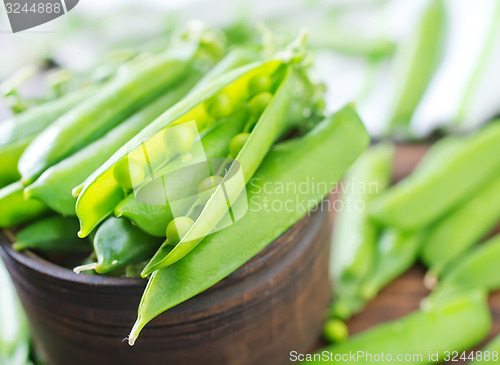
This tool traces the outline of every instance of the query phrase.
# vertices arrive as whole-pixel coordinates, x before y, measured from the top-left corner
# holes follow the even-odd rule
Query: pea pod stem
[[[334,115],[326,119],[302,138],[275,147],[267,156],[252,180],[247,199],[254,204],[241,219],[234,224],[207,237],[186,256],[172,265],[158,270],[150,277],[147,288],[141,301],[138,318],[129,336],[129,345],[134,344],[142,328],[153,318],[168,309],[192,297],[218,282],[249,260],[306,214],[320,202],[340,179],[348,168],[368,145],[369,138],[365,129],[352,107],[345,107]],[[309,181],[313,175],[318,188],[298,192],[292,186],[285,191],[265,192],[263,184],[286,181],[298,186]],[[299,204],[296,209],[289,209],[285,211],[270,209],[262,209],[263,198],[282,204],[298,200],[306,204]],[[331,168],[325,169],[325,164]]]

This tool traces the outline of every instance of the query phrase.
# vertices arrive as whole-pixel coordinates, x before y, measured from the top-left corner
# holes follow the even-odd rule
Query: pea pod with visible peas
[[[228,167],[227,177],[237,173],[240,166],[244,179],[244,183],[240,180],[224,180],[223,184],[217,186],[200,214],[191,228],[173,250],[169,250],[169,241],[164,242],[167,250],[160,249],[155,255],[142,273],[144,277],[163,267],[167,266],[181,259],[188,253],[204,238],[211,232],[224,217],[228,211],[228,205],[232,205],[244,189],[245,185],[253,175],[273,143],[289,128],[287,114],[290,104],[293,99],[293,91],[296,86],[292,66],[287,66],[283,79],[269,104],[260,117],[243,147],[234,158],[237,162]]]
[[[343,203],[344,209],[336,214],[331,257],[332,279],[334,283],[336,298],[333,309],[339,309],[338,316],[343,319],[351,315],[346,312],[355,307],[352,302],[357,300],[361,283],[375,263],[374,258],[376,243],[378,236],[378,228],[368,217],[367,207],[377,194],[387,188],[391,180],[394,150],[393,146],[386,144],[381,144],[370,149],[357,160],[344,179],[344,183],[342,186],[340,198]],[[359,208],[359,202],[363,202],[363,208]]]
[[[500,261],[500,235],[497,236],[477,247],[468,250],[459,258],[452,262],[454,264],[444,271],[441,279],[432,295],[437,296],[444,294],[448,294],[458,290],[462,290],[474,288],[483,288],[489,291],[500,289],[500,273],[498,269],[498,264]]]
[[[165,90],[173,86],[186,77],[192,71],[198,51],[207,46],[201,42],[203,31],[195,31],[195,35],[177,46],[157,55],[153,55],[118,75],[86,100],[60,118],[35,139],[28,147],[21,157],[18,167],[25,185],[32,183],[43,171],[94,141],[117,125],[134,112],[145,105]]]
[[[456,209],[450,214],[431,227],[427,236],[424,242],[420,256],[422,260],[428,267],[429,271],[426,277],[427,286],[432,287],[439,276],[448,266],[452,262],[471,246],[475,244],[490,231],[494,229],[500,219],[500,173],[487,184],[472,195],[470,199]]]
[[[2,162],[0,166],[0,187],[19,180],[20,176],[17,165],[20,157],[31,141],[41,132],[58,118],[84,99],[90,94],[91,90],[82,90],[67,95],[59,99],[47,102],[38,106],[32,108],[22,113],[0,123],[0,161]]]
[[[96,232],[94,239],[94,251],[97,257],[97,262],[77,267],[73,270],[77,273],[87,270],[94,270],[100,274],[104,274],[125,268],[129,265],[141,262],[151,257],[161,243],[161,239],[150,236],[133,226],[131,222],[123,218],[110,217],[103,223]]]
[[[481,188],[493,177],[500,166],[500,122],[496,121],[470,136],[463,139],[461,145],[452,153],[446,153],[441,160],[439,168],[425,169],[421,172],[417,171],[394,186],[376,198],[370,208],[372,217],[382,224],[404,230],[413,230],[428,226],[465,200],[471,191]]]
[[[29,249],[39,250],[44,252],[53,253],[86,252],[91,252],[91,247],[90,242],[86,239],[81,239],[77,237],[76,233],[79,227],[77,219],[70,217],[53,216],[34,222],[17,233],[13,248],[18,251]]]
[[[355,361],[351,360],[350,354],[371,354],[372,356],[384,354],[383,363],[401,363],[400,354],[412,356],[410,360],[412,364],[433,364],[444,360],[446,351],[456,351],[461,352],[467,350],[481,342],[487,336],[492,324],[492,320],[485,293],[481,291],[469,291],[456,294],[441,302],[432,303],[428,302],[420,310],[400,319],[384,323],[358,334],[343,342],[322,349],[319,353],[309,355],[311,360],[302,362],[309,364],[331,363],[331,357],[324,358],[320,355],[326,353],[331,354],[335,363],[346,364],[371,364],[375,361],[363,356]],[[430,359],[429,354],[439,354],[436,358]]]
[[[24,187],[21,182],[16,182],[1,189],[0,190],[0,228],[6,228],[30,221],[31,220],[42,216],[50,211],[43,203],[33,199],[25,200],[23,191]]]
[[[168,309],[196,295],[217,283],[248,261],[321,202],[342,176],[348,168],[369,144],[369,138],[365,129],[352,107],[345,107],[334,115],[326,119],[304,136],[277,146],[268,154],[255,175],[247,192],[248,201],[253,203],[243,218],[232,225],[208,236],[186,256],[172,265],[163,268],[153,273],[141,301],[138,318],[129,337],[129,344],[134,344],[142,328],[153,318]],[[315,189],[302,189],[298,192],[289,183],[284,191],[270,192],[263,188],[263,184],[286,181],[296,186],[300,184],[311,184],[311,177],[314,177]],[[297,209],[287,209],[286,212],[262,208],[265,200],[284,204],[298,199],[305,204],[298,204]],[[331,168],[325,169],[325,164]]]
[[[199,78],[198,73],[194,72],[192,76],[176,86],[137,112],[99,139],[67,158],[49,168],[32,184],[25,188],[25,193],[27,197],[39,199],[52,209],[61,214],[72,216],[76,215],[75,207],[76,199],[72,194],[73,188],[84,181],[87,177],[118,150],[122,145],[133,137],[166,110],[177,102],[186,94]]]
[[[158,237],[165,237],[165,230],[168,224],[173,218],[172,213],[168,206],[168,201],[166,206],[144,204],[138,201],[133,194],[129,194],[126,198],[121,201],[116,207],[114,212],[117,217],[124,217],[129,219],[142,230],[151,235]],[[240,112],[231,117],[202,138],[203,151],[208,159],[215,158],[224,158],[228,153],[228,146],[232,138],[242,130],[247,118],[247,114]]]

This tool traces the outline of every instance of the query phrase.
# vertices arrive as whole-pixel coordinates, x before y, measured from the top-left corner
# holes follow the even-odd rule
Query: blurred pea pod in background
[[[30,346],[29,332],[26,317],[12,285],[7,271],[1,259],[0,260],[0,364],[5,365],[24,365],[31,364],[29,358]]]

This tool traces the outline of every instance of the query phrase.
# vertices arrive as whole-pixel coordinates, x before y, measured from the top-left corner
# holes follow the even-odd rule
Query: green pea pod
[[[123,146],[84,182],[84,186],[77,200],[76,211],[81,223],[80,237],[86,236],[96,227],[99,222],[109,215],[127,194],[115,177],[113,171],[115,166],[119,166],[132,157],[143,162],[144,149],[151,145],[164,143],[162,135],[171,127],[195,120],[199,134],[203,135],[217,124],[217,119],[207,114],[206,106],[219,95],[223,95],[231,101],[226,110],[227,115],[231,114],[233,108],[240,108],[249,97],[247,90],[247,82],[254,76],[263,76],[270,77],[274,75],[279,67],[285,65],[285,61],[280,58],[256,62],[229,72],[210,83],[204,87],[194,91],[159,117]]]
[[[0,166],[0,187],[19,180],[18,163],[20,157],[33,138],[58,118],[81,101],[90,94],[91,90],[84,90],[69,94],[59,99],[39,105],[9,119],[0,123],[0,160],[2,163]]]
[[[38,221],[29,225],[16,234],[16,239],[13,248],[18,251],[29,249],[39,250],[44,252],[53,253],[84,252],[91,252],[90,242],[85,239],[81,239],[76,235],[79,226],[77,219],[69,217],[53,216]]]
[[[393,145],[381,144],[370,149],[354,164],[346,176],[340,192],[340,198],[343,208],[336,214],[331,257],[331,274],[338,300],[344,303],[358,297],[361,283],[374,264],[375,247],[378,235],[378,228],[369,218],[366,208],[379,192],[385,190],[391,181],[394,150]]]
[[[47,170],[32,184],[25,189],[26,196],[38,199],[60,214],[72,216],[76,215],[75,207],[76,199],[72,194],[73,188],[84,181],[92,172],[98,168],[124,144],[165,111],[181,99],[186,94],[199,78],[197,73],[193,71],[193,75],[152,102],[134,114],[102,137],[71,156],[54,165]]]
[[[27,321],[12,284],[7,271],[1,259],[0,260],[0,328],[0,364],[11,365],[29,365],[30,339]]]
[[[165,237],[165,231],[168,224],[173,218],[172,213],[168,206],[154,205],[149,205],[138,202],[133,193],[129,195],[117,205],[114,212],[117,217],[125,217],[132,221],[135,225],[148,234],[158,237]],[[247,113],[239,113],[217,127],[201,139],[204,152],[207,158],[221,158],[226,157],[229,151],[229,144],[232,138],[237,134],[241,132],[247,120]]]
[[[500,336],[498,336],[487,344],[485,348],[481,351],[481,355],[478,353],[476,353],[475,359],[468,364],[475,365],[491,364],[498,363],[500,354]]]
[[[352,337],[346,341],[325,348],[316,354],[309,355],[311,360],[302,362],[306,364],[336,363],[343,364],[371,364],[375,362],[388,363],[399,363],[406,361],[412,364],[433,364],[444,360],[445,351],[456,351],[461,352],[467,350],[481,342],[487,336],[492,324],[492,320],[485,293],[481,291],[470,291],[455,295],[442,302],[428,303],[420,310],[400,319],[381,324]],[[379,360],[374,360],[376,356],[383,357]],[[405,354],[412,358],[404,359]]]
[[[477,288],[483,288],[489,291],[500,289],[500,274],[498,270],[498,265],[500,258],[500,234],[487,242],[475,248],[469,250],[453,262],[453,266],[443,273],[442,277],[433,295],[449,294],[449,293],[457,290]]]
[[[228,211],[228,206],[235,202],[273,144],[288,128],[287,121],[288,111],[294,98],[294,92],[297,86],[293,68],[288,66],[285,76],[274,95],[260,117],[243,147],[242,147],[235,159],[239,164],[233,163],[228,169],[227,175],[237,174],[240,165],[245,185],[238,180],[226,181],[215,189],[200,215],[190,229],[176,246],[170,251],[170,242],[166,241],[143,271],[142,276],[146,277],[158,269],[172,264],[181,259],[187,254],[204,238],[211,232],[224,217]]]
[[[326,119],[303,137],[276,147],[269,153],[250,183],[247,194],[249,209],[243,218],[234,224],[207,237],[186,256],[172,265],[158,270],[150,277],[147,288],[141,301],[138,318],[129,337],[129,343],[133,345],[143,327],[157,315],[194,296],[212,286],[233,272],[258,253],[321,202],[328,193],[341,178],[348,168],[369,144],[369,138],[363,125],[356,113],[351,107],[345,107],[334,115]],[[284,206],[290,202],[298,202],[296,208],[287,210],[266,209],[266,201],[273,205]],[[310,185],[313,177],[314,188],[297,190],[295,186]],[[269,186],[278,186],[275,191],[269,191]],[[284,191],[281,190],[282,182],[287,182]]]
[[[33,199],[25,200],[23,192],[24,187],[21,182],[17,182],[0,189],[0,228],[6,228],[27,222],[33,219],[38,218],[49,212],[49,209],[42,203]]]
[[[376,262],[372,270],[363,282],[361,290],[362,296],[364,300],[368,300],[373,299],[380,290],[407,270],[416,262],[424,237],[424,233],[416,232],[404,232],[390,229],[384,231],[377,244],[376,251]]]
[[[446,267],[471,246],[477,243],[489,232],[494,229],[500,219],[500,174],[477,192],[467,201],[431,228],[425,241],[420,255],[422,260],[429,267],[429,272],[427,277],[431,283],[436,280]]]
[[[446,21],[446,8],[443,0],[431,0],[428,5],[423,14],[416,29],[412,35],[400,48],[396,66],[397,67],[395,80],[399,83],[396,87],[396,97],[389,126],[390,132],[402,132],[398,129],[402,129],[403,133],[407,134],[407,128],[414,112],[426,90],[440,62],[441,58],[446,29],[445,25]]]
[[[77,267],[73,270],[78,273],[87,270],[94,270],[100,274],[104,274],[124,268],[131,264],[137,263],[149,259],[161,243],[161,239],[153,237],[143,232],[139,229],[133,226],[131,222],[123,218],[110,217],[100,226],[95,235],[94,240],[94,249],[98,262]]]
[[[193,62],[201,44],[200,35],[192,40],[187,40],[163,53],[149,57],[115,78],[100,89],[93,95],[66,114],[61,117],[34,140],[22,155],[18,166],[25,186],[31,183],[49,167],[67,157],[92,142],[117,125],[133,113],[145,105],[162,92],[171,87],[190,74],[193,67]]]
[[[439,167],[424,169],[424,172],[412,174],[382,194],[374,200],[370,208],[372,217],[382,224],[398,228],[402,230],[413,230],[425,227],[445,215],[449,210],[458,205],[469,196],[471,192],[484,186],[496,173],[500,166],[500,121],[492,123],[469,137],[463,139],[461,146],[453,153],[449,153],[447,158],[442,158]]]

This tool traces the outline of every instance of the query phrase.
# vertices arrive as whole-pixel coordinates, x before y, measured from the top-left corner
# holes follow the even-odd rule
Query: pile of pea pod
[[[133,345],[143,327],[158,314],[194,296],[225,278],[266,247],[320,203],[369,144],[369,135],[353,107],[348,105],[331,115],[324,116],[324,86],[310,78],[311,56],[306,47],[304,34],[271,50],[267,47],[226,48],[221,32],[198,26],[173,33],[167,49],[150,53],[139,53],[125,60],[99,81],[84,75],[75,87],[63,91],[58,97],[31,107],[0,124],[0,153],[3,163],[0,167],[0,228],[8,228],[15,251],[30,250],[74,269],[75,273],[149,278],[140,306],[138,318],[129,336],[129,343]],[[171,190],[188,190],[189,198],[174,202],[168,199],[146,205],[143,200],[163,191],[159,182],[168,175]],[[304,202],[294,210],[244,209],[249,201],[269,200],[284,204],[290,200]],[[320,187],[296,194],[295,189],[270,193],[261,184],[285,182],[300,184],[310,183],[311,179]],[[175,173],[198,163],[217,160],[225,161],[219,166],[211,164],[209,177],[195,170],[176,179]],[[251,180],[253,189],[244,189]]]
[[[333,344],[324,350],[339,355],[360,351],[391,354],[395,363],[397,354],[424,354],[421,360],[413,360],[413,364],[427,364],[450,360],[445,351],[455,351],[459,354],[476,346],[486,338],[492,326],[492,318],[487,300],[487,294],[500,289],[500,236],[492,236],[500,222],[500,120],[493,120],[481,129],[466,135],[447,136],[434,143],[410,175],[390,187],[395,146],[383,143],[373,146],[360,157],[347,173],[339,198],[347,208],[337,212],[332,245],[331,272],[335,296],[324,332],[325,338]],[[350,337],[344,322],[356,314],[388,284],[419,261],[428,269],[423,283],[432,293],[420,303],[420,310],[396,321],[385,323]],[[500,336],[480,352],[473,352],[467,359],[477,363],[498,363]],[[427,353],[440,353],[439,357],[428,359]],[[317,353],[316,363],[327,362]]]

